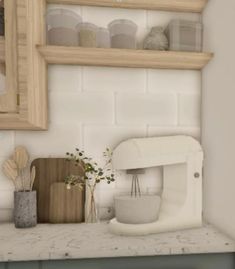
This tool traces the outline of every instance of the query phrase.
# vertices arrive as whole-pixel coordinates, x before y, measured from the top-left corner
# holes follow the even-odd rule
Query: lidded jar
[[[82,47],[89,47],[93,48],[98,46],[98,28],[95,24],[89,23],[79,23],[81,24],[77,25],[77,29],[79,37],[80,45]]]
[[[111,44],[112,48],[131,49],[136,49],[136,35],[138,27],[135,23],[129,20],[122,19],[120,20],[115,20],[111,22],[108,26],[110,32],[111,40]]]
[[[52,9],[47,12],[47,17],[46,15],[47,23],[47,43],[51,45],[72,46],[78,46],[79,44],[79,39],[76,28],[78,24],[80,24],[82,20],[80,16],[76,13],[72,11],[65,9]]]
[[[109,31],[107,28],[103,28],[101,26],[98,30],[98,39],[97,37],[98,41],[97,44],[99,48],[110,48],[111,46],[110,32]]]

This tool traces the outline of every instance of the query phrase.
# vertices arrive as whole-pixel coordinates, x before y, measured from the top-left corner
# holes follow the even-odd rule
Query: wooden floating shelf
[[[47,0],[48,3],[55,4],[71,4],[78,5],[95,6],[104,7],[125,8],[136,9],[157,10],[169,11],[182,12],[193,12],[198,13],[202,12],[208,0]]]
[[[212,59],[213,55],[212,53],[177,52],[169,51],[156,51],[138,50],[116,49],[88,48],[55,46],[54,46],[37,46],[38,50],[45,59],[47,63],[52,64],[82,65],[87,66],[96,66],[115,67],[138,68],[165,69],[183,69],[200,70]]]

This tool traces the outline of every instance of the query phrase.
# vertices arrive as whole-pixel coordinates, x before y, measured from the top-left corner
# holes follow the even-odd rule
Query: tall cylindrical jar
[[[28,228],[35,227],[37,223],[37,204],[36,191],[17,191],[19,192],[14,192],[14,219],[15,227],[18,228]]]
[[[133,22],[129,20],[126,20],[123,19],[119,20],[115,20],[111,22],[108,26],[110,32],[111,40],[111,44],[112,48],[129,49],[136,49],[137,44],[136,39],[137,29],[138,29],[137,25]]]
[[[108,29],[100,27],[98,30],[97,45],[98,48],[110,48],[111,46],[110,33]]]
[[[77,33],[76,27],[80,22],[81,24],[82,18],[77,14],[69,10],[56,8],[58,9],[52,9],[47,12],[47,43],[51,45],[64,46],[78,46],[79,44],[79,37]]]
[[[91,23],[80,23],[77,27],[77,29],[79,37],[79,43],[81,47],[97,48],[96,47],[98,46],[98,27],[95,25]]]

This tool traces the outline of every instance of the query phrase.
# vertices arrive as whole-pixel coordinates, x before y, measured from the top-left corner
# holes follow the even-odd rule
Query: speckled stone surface
[[[29,192],[14,192],[14,209],[15,207],[14,214],[14,218],[15,226],[18,228],[26,228],[35,227],[37,223],[37,212],[36,195],[36,191],[33,191]]]
[[[169,233],[158,234],[146,236],[130,237],[117,236],[109,233],[107,224],[103,223],[101,224],[67,224],[57,225],[43,224],[36,227],[28,229],[15,229],[13,224],[0,224],[0,262],[9,261],[51,260],[89,258],[105,257],[148,256],[176,254],[222,253],[225,252],[235,252],[235,241],[220,232],[215,228],[207,224],[202,228]]]

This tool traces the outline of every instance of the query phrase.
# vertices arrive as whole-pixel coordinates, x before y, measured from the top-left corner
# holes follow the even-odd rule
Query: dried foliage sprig
[[[67,188],[71,188],[71,186],[78,186],[82,189],[86,184],[93,192],[96,186],[96,185],[103,181],[106,181],[108,185],[109,184],[115,181],[115,174],[113,170],[111,164],[112,152],[108,147],[106,150],[103,154],[103,155],[105,159],[105,163],[103,167],[100,167],[93,159],[86,156],[84,151],[79,150],[81,149],[76,148],[76,152],[75,153],[71,153],[67,152],[66,154],[67,156],[67,160],[75,163],[75,166],[79,166],[82,170],[84,174],[84,176],[74,175],[70,175],[65,178],[65,183],[67,186]]]

